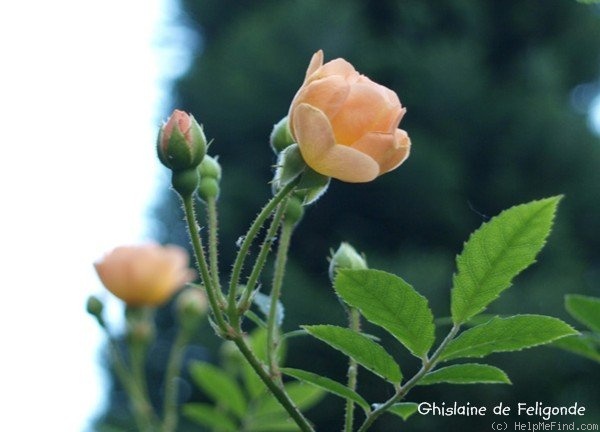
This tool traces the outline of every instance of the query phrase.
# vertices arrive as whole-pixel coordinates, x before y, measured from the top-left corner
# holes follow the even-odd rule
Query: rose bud
[[[168,168],[174,171],[181,171],[196,168],[202,161],[206,153],[207,143],[202,127],[196,121],[193,116],[179,110],[174,110],[167,122],[160,129],[157,141],[157,151],[160,161]]]
[[[347,182],[367,182],[396,168],[408,157],[411,143],[407,133],[397,127],[405,112],[395,92],[358,73],[350,63],[340,57],[323,65],[323,54],[321,50],[313,55],[303,84],[293,99],[288,115],[291,134],[298,144],[303,157],[307,164],[318,173]]]
[[[346,242],[342,242],[338,249],[332,256],[330,260],[329,273],[330,280],[334,280],[338,270],[343,269],[359,270],[368,268],[366,260],[363,255],[359,254],[353,247],[353,246]]]

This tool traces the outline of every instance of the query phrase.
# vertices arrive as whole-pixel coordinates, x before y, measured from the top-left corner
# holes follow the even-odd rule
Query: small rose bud
[[[220,181],[222,173],[221,167],[216,158],[207,155],[199,166],[198,171],[200,177],[200,181],[198,189],[198,194],[202,200],[206,202],[210,198],[218,198],[220,191]]]
[[[196,327],[201,319],[205,316],[208,306],[207,299],[205,293],[198,288],[185,289],[177,298],[176,303],[176,309],[178,318],[180,325],[190,329],[192,329]]]
[[[218,157],[214,157],[207,155],[200,164],[198,168],[201,178],[208,177],[213,178],[217,180],[221,180],[222,169],[218,161]]]
[[[279,154],[286,148],[295,142],[290,132],[288,120],[288,116],[286,116],[277,123],[274,126],[270,136],[270,143],[273,150],[275,154]]]
[[[288,199],[286,206],[284,217],[285,223],[289,223],[295,225],[302,219],[304,213],[303,204],[303,199],[297,196],[293,195]]]
[[[104,306],[103,302],[97,297],[92,295],[88,297],[86,304],[86,309],[89,314],[95,316],[95,317],[102,316]]]
[[[104,305],[102,301],[97,297],[92,295],[88,297],[86,304],[86,308],[87,312],[95,318],[101,327],[105,326],[103,315]]]
[[[167,122],[162,126],[159,132],[157,142],[157,151],[160,161],[168,168],[174,171],[181,171],[196,168],[202,161],[206,153],[207,144],[205,136],[201,126],[197,123],[193,116],[179,110],[174,110]]]
[[[330,279],[333,281],[339,269],[366,269],[368,268],[365,257],[361,255],[347,242],[342,242],[337,250],[330,259],[329,274]]]

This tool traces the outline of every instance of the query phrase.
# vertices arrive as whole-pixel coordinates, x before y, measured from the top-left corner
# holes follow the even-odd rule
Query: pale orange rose
[[[186,250],[180,247],[172,245],[162,246],[153,243],[136,246],[122,246],[116,248],[94,264],[96,270],[104,286],[112,293],[130,306],[157,306],[164,303],[180,288],[186,283],[194,279],[194,272],[189,267],[189,256]]]
[[[408,157],[411,143],[407,133],[397,127],[405,112],[395,92],[358,73],[350,63],[340,57],[323,65],[323,53],[322,49],[313,55],[303,84],[293,99],[289,112],[289,123],[291,132],[299,147],[305,162],[313,169],[321,174],[348,182],[367,182],[396,168]]]

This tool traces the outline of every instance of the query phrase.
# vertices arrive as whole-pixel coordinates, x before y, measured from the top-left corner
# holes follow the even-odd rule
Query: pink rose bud
[[[159,132],[157,143],[157,150],[160,161],[168,168],[174,171],[181,171],[196,168],[202,161],[206,153],[207,144],[205,136],[201,126],[196,121],[193,116],[179,110],[174,110],[171,116],[168,120],[162,127]]]
[[[395,92],[358,73],[350,63],[340,57],[323,65],[323,53],[321,50],[313,55],[303,84],[293,99],[288,115],[291,134],[298,145],[305,162],[318,173],[347,182],[367,182],[398,167],[408,157],[411,143],[407,133],[397,127],[405,112]]]
[[[101,281],[110,292],[122,300],[129,306],[137,307],[142,306],[158,306],[164,303],[180,288],[186,283],[192,281],[195,275],[194,271],[189,268],[189,256],[186,250],[180,247],[172,245],[162,246],[155,244],[147,244],[138,246],[124,246],[116,248],[94,264],[96,270]]]

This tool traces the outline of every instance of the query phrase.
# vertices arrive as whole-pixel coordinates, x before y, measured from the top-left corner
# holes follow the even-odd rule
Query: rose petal
[[[316,70],[322,66],[323,64],[324,55],[322,50],[320,50],[313,54],[313,55],[310,62],[306,72],[305,78],[305,82],[308,80],[309,76],[313,74]]]
[[[395,130],[395,145],[397,150],[390,159],[385,162],[380,166],[381,174],[392,171],[404,162],[410,155],[411,141],[408,135],[405,130],[400,129]]]
[[[379,175],[390,171],[398,166],[408,157],[410,145],[410,141],[404,131],[397,129],[394,134],[387,134],[372,132],[367,134],[354,144],[351,147],[366,154],[375,160],[379,166]]]
[[[350,91],[350,87],[342,77],[335,75],[313,81],[308,85],[302,87],[295,96],[290,107],[289,118],[290,128],[293,136],[295,136],[293,123],[294,110],[296,106],[301,103],[306,103],[320,109],[328,118],[332,118],[338,112],[345,101]]]
[[[339,58],[328,62],[317,69],[305,80],[305,85],[315,80],[329,76],[338,75],[343,77],[347,82],[352,83],[356,82],[359,79],[360,75],[349,62],[343,59]]]
[[[294,135],[297,141],[302,155],[306,162],[312,167],[311,162],[316,160],[324,153],[335,145],[335,141],[332,129],[328,119],[322,111],[310,105],[302,103],[297,106],[293,111],[293,125]]]
[[[356,183],[368,182],[374,180],[379,174],[380,169],[376,161],[367,155],[347,146],[337,144],[331,148],[318,159],[314,166],[309,164],[313,169],[321,174],[338,179],[345,182]]]
[[[382,119],[387,118],[390,109],[387,102],[382,94],[371,84],[364,82],[359,82],[350,86],[350,91],[344,104],[335,117],[331,118],[332,127],[335,133],[336,142],[340,144],[351,145],[358,140],[368,131],[373,131],[372,125]]]

